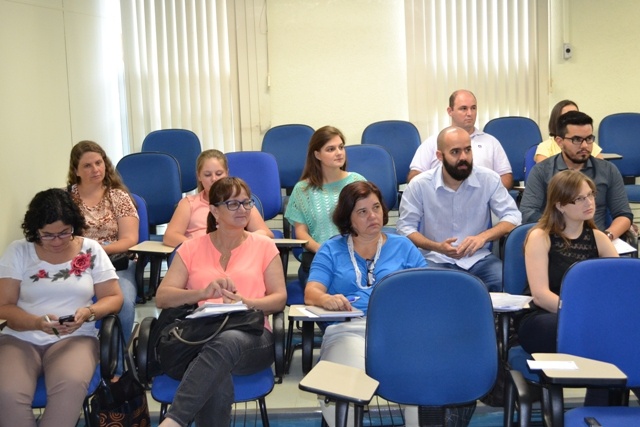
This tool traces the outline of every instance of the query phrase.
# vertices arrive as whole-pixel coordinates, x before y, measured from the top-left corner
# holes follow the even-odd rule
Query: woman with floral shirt
[[[22,225],[25,238],[11,243],[0,260],[0,317],[8,321],[0,338],[0,426],[36,426],[36,421],[31,406],[37,378],[42,374],[46,375],[47,405],[38,425],[42,427],[62,427],[75,425],[91,379],[98,363],[98,340],[94,321],[120,310],[123,300],[114,268],[102,247],[96,241],[81,237],[86,226],[83,216],[66,191],[61,189],[50,189],[36,194],[29,206]],[[58,318],[70,315],[73,320],[59,324]]]

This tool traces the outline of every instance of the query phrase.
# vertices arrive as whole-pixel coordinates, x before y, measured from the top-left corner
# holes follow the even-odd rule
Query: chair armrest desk
[[[146,302],[155,292],[160,281],[160,274],[162,261],[168,257],[172,253],[175,248],[164,245],[162,242],[149,240],[140,243],[129,248],[129,251],[136,253],[141,257],[150,257],[150,262],[149,297],[146,296],[144,292],[143,274],[144,268],[144,263],[138,263],[136,267],[136,280],[138,287],[138,297],[142,303]]]
[[[299,386],[301,390],[319,394],[336,400],[336,427],[346,426],[349,403],[353,403],[355,410],[355,427],[361,427],[361,414],[364,406],[370,402],[378,387],[379,382],[368,376],[364,370],[327,361],[321,361],[300,381]]]

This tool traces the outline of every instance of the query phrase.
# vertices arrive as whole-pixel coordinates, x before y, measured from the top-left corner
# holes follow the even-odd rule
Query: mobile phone
[[[75,320],[75,316],[73,315],[68,315],[64,316],[60,316],[58,320],[59,324],[62,324],[66,322],[74,322]]]
[[[600,426],[601,427],[601,424],[593,417],[585,417],[584,420],[587,426],[592,427],[596,427]]]

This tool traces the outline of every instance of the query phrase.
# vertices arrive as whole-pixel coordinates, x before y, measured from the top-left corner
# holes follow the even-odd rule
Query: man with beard
[[[443,130],[438,134],[436,156],[442,162],[438,166],[415,177],[408,185],[401,200],[397,225],[398,232],[408,237],[421,251],[431,266],[464,270],[480,278],[490,291],[502,291],[502,264],[498,257],[491,253],[490,242],[497,240],[521,223],[521,215],[497,173],[483,166],[474,166],[470,134],[464,129],[453,126]],[[499,220],[495,226],[491,226],[491,213]]]
[[[594,181],[597,189],[596,200],[596,209],[594,220],[598,228],[603,231],[612,240],[624,234],[631,226],[633,218],[624,186],[623,179],[617,168],[608,161],[594,158],[591,154],[595,137],[593,133],[593,120],[585,112],[571,111],[560,116],[558,120],[557,133],[555,139],[562,152],[535,165],[529,176],[520,206],[524,222],[534,222],[538,221],[546,205],[546,194],[548,183],[557,172],[568,169],[579,170]]]
[[[483,166],[495,171],[499,174],[504,186],[509,190],[513,185],[513,178],[512,169],[504,149],[496,138],[476,128],[475,124],[477,115],[477,101],[475,96],[472,92],[465,90],[457,90],[450,95],[447,112],[451,119],[451,125],[459,127],[467,131],[470,136],[473,148],[476,165]],[[437,135],[432,135],[419,146],[411,162],[407,180],[409,181],[422,172],[435,168],[440,162],[436,156],[437,144]]]

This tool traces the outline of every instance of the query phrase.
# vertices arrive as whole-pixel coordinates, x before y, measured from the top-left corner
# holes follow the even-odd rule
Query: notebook
[[[353,308],[351,311],[337,311],[327,310],[321,307],[313,306],[305,306],[305,309],[315,315],[322,317],[329,317],[338,318],[342,317],[347,318],[356,317],[360,317],[364,316],[363,311],[358,309]]]
[[[249,310],[248,309],[247,305],[241,302],[225,304],[223,303],[218,303],[206,302],[195,310],[194,312],[186,317],[190,319],[195,318],[219,315],[220,314],[224,314],[232,312]]]

